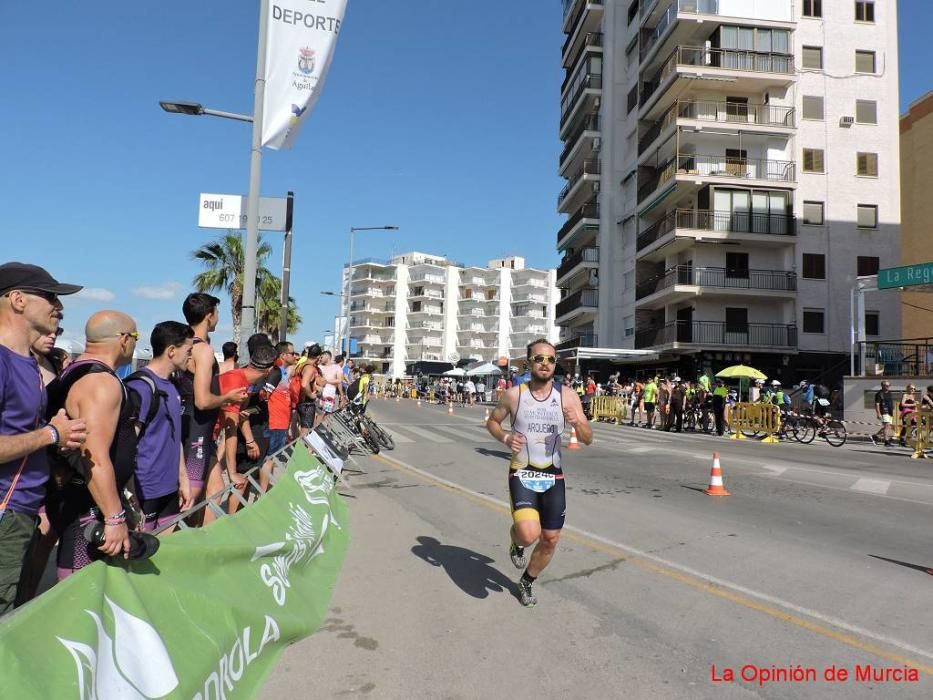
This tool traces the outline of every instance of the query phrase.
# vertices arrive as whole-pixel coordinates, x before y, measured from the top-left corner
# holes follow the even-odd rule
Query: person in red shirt
[[[236,455],[238,442],[238,433],[242,432],[245,444],[247,457],[252,460],[260,459],[260,448],[252,431],[248,417],[241,412],[249,398],[240,403],[224,404],[221,409],[221,424],[224,447],[223,455],[226,469],[230,480],[239,491],[244,492],[248,482],[244,476],[238,472]],[[256,392],[272,371],[277,355],[275,349],[270,345],[262,345],[253,353],[247,366],[222,373],[218,377],[221,394],[226,394],[237,389],[244,390],[251,394]],[[235,512],[239,499],[231,498],[228,503],[228,512]]]
[[[276,350],[279,354],[275,364],[282,372],[281,380],[271,393],[268,400],[270,438],[269,455],[284,447],[288,440],[289,431],[292,423],[291,396],[289,390],[291,375],[298,361],[298,355],[292,343],[284,341],[276,344]]]

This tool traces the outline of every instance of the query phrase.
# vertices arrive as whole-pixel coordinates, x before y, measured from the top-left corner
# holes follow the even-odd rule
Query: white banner
[[[265,87],[263,111],[262,145],[273,149],[290,148],[294,143],[300,126],[314,106],[323,89],[344,15],[347,0],[270,0],[267,21]]]
[[[247,229],[247,197],[239,195],[208,193],[201,193],[199,197],[198,226],[204,228]],[[260,197],[258,229],[268,231],[285,231],[287,220],[287,199]]]

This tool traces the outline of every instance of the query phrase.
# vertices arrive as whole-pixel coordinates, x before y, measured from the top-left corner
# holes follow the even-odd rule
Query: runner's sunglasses
[[[531,361],[538,364],[552,365],[556,363],[556,358],[553,356],[549,356],[537,354],[530,357]]]

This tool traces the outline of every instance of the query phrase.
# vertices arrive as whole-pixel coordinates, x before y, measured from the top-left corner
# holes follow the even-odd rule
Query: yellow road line
[[[698,578],[645,559],[620,546],[607,544],[565,528],[563,536],[594,551],[628,561],[640,567],[744,607],[748,608],[857,649],[917,670],[933,677],[933,667],[870,643],[766,603],[760,602]],[[411,468],[393,459],[378,455],[373,458],[395,469],[417,477],[441,489],[494,511],[510,514],[509,509],[501,504],[475,496],[463,488],[457,488]]]

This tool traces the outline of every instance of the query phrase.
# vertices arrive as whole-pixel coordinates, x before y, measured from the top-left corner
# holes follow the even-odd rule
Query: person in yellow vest
[[[728,391],[723,380],[719,379],[716,383],[716,387],[713,391],[713,409],[715,420],[716,431],[719,436],[723,436],[725,429],[725,407]]]
[[[646,414],[646,420],[645,427],[651,429],[654,423],[655,410],[658,394],[658,388],[656,378],[650,378],[643,391],[643,403]]]

